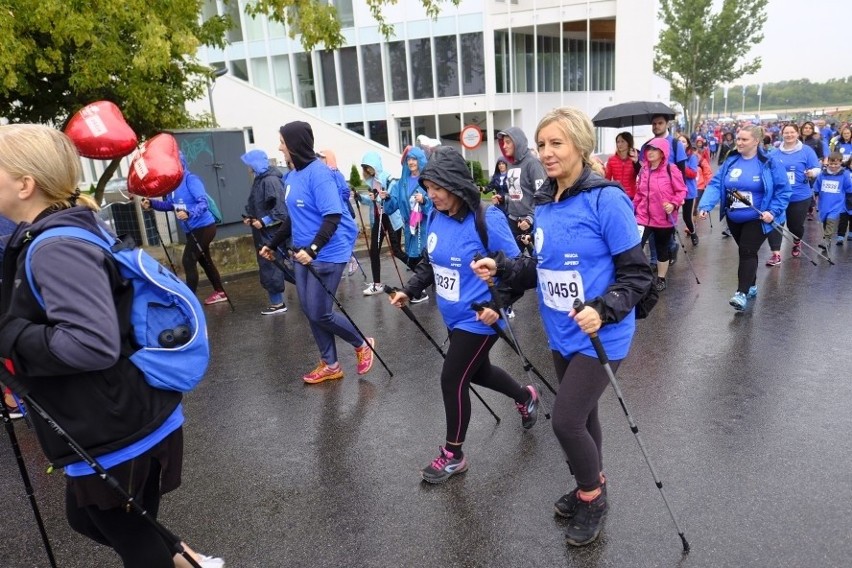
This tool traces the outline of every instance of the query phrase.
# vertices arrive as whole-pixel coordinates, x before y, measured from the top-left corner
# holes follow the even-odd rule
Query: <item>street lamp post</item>
[[[211,118],[214,127],[218,126],[216,118],[212,94],[215,84],[216,79],[228,73],[227,66],[222,68],[214,68],[212,74],[212,78],[208,80],[207,85],[208,100],[210,108]]]

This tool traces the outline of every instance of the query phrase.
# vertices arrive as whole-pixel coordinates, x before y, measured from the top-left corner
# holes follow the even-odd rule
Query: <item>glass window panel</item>
[[[468,95],[485,94],[484,51],[483,35],[480,31],[476,33],[463,34],[460,36],[461,46],[461,51],[463,55],[462,66],[462,78],[463,94]],[[498,74],[499,72],[499,61],[498,63]]]
[[[409,40],[409,47],[411,60],[413,95],[414,99],[434,98],[432,70],[431,43],[430,38],[422,38]]]
[[[321,70],[323,93],[323,104],[326,106],[335,106],[339,104],[336,75],[335,71],[334,52],[325,50],[319,52]]]
[[[360,85],[360,75],[357,55],[357,51],[355,47],[342,47],[339,52],[341,68],[342,90],[343,92],[344,104],[358,104],[362,103]],[[376,79],[381,82],[382,78],[380,74]]]
[[[407,62],[405,50],[405,43],[401,41],[387,43],[390,62],[390,68],[392,92],[392,100],[397,101],[409,100],[409,95]]]
[[[340,21],[343,28],[354,27],[354,17],[353,4],[352,0],[332,0],[332,3],[337,10]]]
[[[513,41],[514,56],[513,60],[515,80],[515,92],[526,92],[526,84],[525,61],[524,53],[525,45],[525,37],[521,34],[514,34]]]
[[[314,76],[312,61],[307,53],[298,53],[294,55],[294,60],[296,71],[298,90],[298,105],[304,108],[312,108],[316,107],[316,100]]]
[[[282,38],[286,37],[286,29],[282,23],[272,21],[268,21],[268,34],[270,39]]]
[[[370,103],[381,102],[385,102],[381,44],[361,45],[361,58],[363,70],[363,75],[365,79],[365,88],[366,102]]]
[[[202,21],[206,21],[212,17],[218,15],[218,11],[217,4],[216,0],[204,0],[202,5],[201,12]]]
[[[293,103],[293,89],[290,71],[290,63],[287,55],[272,56],[272,64],[274,81],[275,87],[274,94],[278,97],[288,102]]]
[[[383,120],[381,121],[369,121],[369,127],[370,139],[385,146],[389,146],[387,123],[388,122]]]
[[[508,92],[508,58],[505,56],[508,49],[508,40],[507,33],[503,31],[495,31],[495,67],[496,93],[504,93]]]
[[[363,136],[364,134],[364,122],[354,122],[352,123],[346,123],[345,126],[346,128]]]
[[[271,93],[273,92],[268,68],[267,59],[265,58],[257,58],[250,60],[252,75],[252,84],[258,88]]]
[[[264,39],[264,28],[266,21],[266,17],[261,15],[254,17],[248,15],[244,15],[245,31],[247,41],[255,41]]]
[[[536,87],[535,80],[535,53],[534,49],[535,43],[535,38],[531,35],[525,35],[525,50],[524,54],[526,61],[525,65],[526,79],[526,92],[535,92]]]
[[[230,62],[230,74],[234,77],[248,82],[248,77],[247,64],[245,60],[234,60]]]
[[[437,80],[438,97],[454,96],[458,96],[459,92],[458,61],[458,50],[456,36],[439,36],[434,39],[435,45],[435,60]]]
[[[229,29],[226,35],[227,41],[230,43],[234,43],[243,41],[243,32],[241,27],[240,10],[238,2],[228,2],[225,6],[226,13],[230,17],[232,25]]]

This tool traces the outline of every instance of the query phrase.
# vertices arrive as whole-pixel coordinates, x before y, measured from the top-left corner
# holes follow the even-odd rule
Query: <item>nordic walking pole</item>
[[[538,370],[526,357],[521,354],[523,358],[523,364],[525,372],[530,371],[545,385],[552,394],[556,395],[556,391]],[[490,326],[497,334],[501,338],[511,347],[514,352],[520,354],[516,346],[502,328],[496,323]],[[474,302],[471,306],[473,310],[478,312],[487,306],[481,303]]]
[[[342,304],[325,284],[322,279],[316,271],[315,267],[310,263],[303,265],[317,280],[325,291],[350,323],[358,334],[364,341],[388,373],[390,377],[394,376],[392,372],[381,357],[376,351],[365,335],[355,323],[346,311]],[[289,254],[293,255],[296,252],[292,249],[287,249]],[[276,265],[280,268],[283,266],[280,262],[276,260]]]
[[[446,355],[441,348],[419,321],[408,306],[401,306],[400,308],[407,317],[411,320],[427,339],[436,349],[445,360]],[[496,414],[474,388],[472,384],[468,387],[492,415],[499,424],[500,419]],[[389,297],[401,290],[385,285],[383,290]]]
[[[201,256],[208,264],[212,268],[213,266],[212,259],[209,257],[193,234],[186,222],[178,221],[182,223],[182,227],[188,239],[192,239]],[[224,284],[222,284],[222,288],[232,312],[236,311],[231,301],[230,297],[224,288]]]
[[[655,469],[647,453],[639,432],[639,428],[634,422],[628,410],[621,391],[609,362],[607,354],[597,333],[591,333],[589,337],[596,352],[597,356],[605,371],[627,419],[630,429],[633,433],[646,462],[650,470],[656,486],[659,490],[681,540],[684,554],[690,552],[690,546],[680,526],[663,489],[663,484],[659,479]],[[585,307],[583,302],[578,298],[573,306],[576,313]]]
[[[832,266],[836,264],[829,258],[821,253],[803,239],[799,239],[787,228],[777,223],[773,220],[770,224],[775,230],[779,231],[782,235],[796,245],[796,239],[801,244],[805,246],[825,260]],[[758,213],[762,215],[763,212],[756,208],[748,198],[737,191],[730,191],[731,195],[738,200]],[[806,254],[804,255],[815,267],[817,264],[811,257]]]
[[[673,222],[674,228],[674,233],[677,240],[686,258],[695,279],[696,283],[700,285],[700,281],[694,268],[693,264],[685,246],[679,234],[677,227],[677,222],[669,215],[670,222]]]
[[[153,208],[148,210],[152,212],[153,222],[153,226],[157,237],[162,247],[164,253],[171,269],[174,274],[177,274],[176,268],[166,247],[160,233],[156,220],[156,216],[153,212]]]
[[[405,286],[399,270],[395,253],[390,238],[388,231],[384,231],[385,240],[387,241],[388,249],[390,255],[392,259],[393,265],[400,281],[400,286]],[[383,219],[385,215],[383,206],[379,205],[378,200],[376,203],[376,211],[378,212],[379,232],[379,243],[381,243],[382,234],[384,226]],[[388,218],[388,222],[390,222],[389,217]]]
[[[5,404],[0,404],[0,414],[10,441],[24,485],[26,494],[32,508],[35,518],[50,564],[51,568],[57,568],[56,561],[50,543],[40,512],[22,454],[20,449],[11,418]]]
[[[16,387],[27,408],[36,412],[62,441],[66,443],[77,456],[96,472],[99,477],[125,500],[127,508],[131,508],[150,524],[164,539],[169,545],[174,554],[181,554],[193,568],[202,568],[199,564],[184,548],[181,540],[162,525],[119,484],[118,480],[106,470],[49,415],[46,410],[42,407],[18,385],[6,385]],[[10,359],[4,361],[5,370],[11,375],[16,375]],[[4,422],[8,415],[4,414]]]

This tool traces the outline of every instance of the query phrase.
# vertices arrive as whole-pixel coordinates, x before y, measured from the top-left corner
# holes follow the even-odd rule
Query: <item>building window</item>
[[[252,84],[256,87],[270,93],[273,93],[268,66],[266,58],[256,58],[251,60],[250,60],[252,75]]]
[[[461,48],[461,53],[464,54],[462,62],[462,86],[464,95],[476,95],[485,93],[484,52],[483,35],[480,31],[476,33],[463,34],[460,36]]]
[[[261,15],[253,17],[245,14],[245,33],[247,41],[258,41],[264,39],[264,26],[266,22],[266,17]]]
[[[383,71],[381,48],[380,44],[361,45],[361,59],[365,81],[364,89],[367,103],[385,102]]]
[[[413,99],[419,99],[432,98],[435,96],[434,92],[432,68],[431,42],[430,38],[422,38],[418,39],[409,40],[409,49],[411,56],[411,71],[413,91]]]
[[[352,123],[345,123],[345,127],[351,131],[355,132],[363,136],[365,132],[364,131],[364,122],[354,122]]]
[[[339,54],[340,59],[343,97],[345,104],[359,104],[362,102],[360,85],[360,75],[357,55],[357,51],[355,47],[345,47],[340,49]],[[382,78],[380,75],[374,78],[381,82]]]
[[[204,0],[201,9],[201,15],[202,21],[206,21],[213,17],[218,15],[218,11],[217,4],[216,0]]]
[[[273,56],[271,60],[272,64],[274,83],[275,87],[274,93],[277,97],[293,104],[293,89],[290,71],[290,63],[287,55],[281,55],[277,56]]]
[[[458,53],[457,40],[455,35],[451,36],[442,36],[434,38],[435,46],[435,64],[437,79],[437,85],[438,97],[459,96],[458,57]]]
[[[342,28],[349,28],[354,27],[354,17],[353,4],[352,0],[331,0],[331,4],[336,8],[341,25]]]
[[[335,106],[339,104],[334,57],[334,52],[325,50],[319,52],[319,57],[321,70],[323,94],[323,104],[326,106]]]
[[[369,121],[369,127],[370,139],[373,141],[388,147],[389,142],[388,137],[387,121],[383,120],[381,121]]]
[[[234,77],[248,82],[248,77],[247,64],[245,60],[232,60],[229,64],[230,68],[229,69],[230,74]]]
[[[298,95],[298,105],[304,108],[312,108],[316,107],[316,99],[313,66],[309,54],[305,53],[296,53],[294,59],[297,79]]]
[[[510,92],[510,64],[509,37],[507,31],[495,31],[495,65],[496,93],[506,93]]]
[[[401,41],[387,43],[390,62],[390,68],[392,92],[392,101],[403,101],[409,99],[409,93],[407,63],[405,48],[405,43]]]
[[[243,42],[243,33],[241,25],[241,13],[238,2],[229,2],[224,4],[227,15],[230,17],[232,26],[227,32],[226,36],[228,44],[229,43]]]

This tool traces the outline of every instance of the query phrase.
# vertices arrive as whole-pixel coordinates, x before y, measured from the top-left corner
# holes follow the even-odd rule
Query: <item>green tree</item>
[[[748,58],[749,50],[763,40],[762,29],[767,17],[766,12],[767,0],[724,0],[718,14],[712,11],[713,0],[660,0],[659,16],[664,25],[656,45],[655,72],[671,82],[672,98],[683,106],[688,131],[700,121],[702,101],[710,95],[717,84],[728,84],[739,78],[756,72],[762,65],[761,58]]]
[[[341,32],[341,23],[337,9],[326,0],[257,0],[246,5],[245,11],[249,16],[265,15],[271,20],[288,26],[290,38],[294,38],[301,33],[300,41],[305,51],[311,51],[321,44],[327,49],[335,50],[345,45],[345,39]],[[379,31],[387,40],[394,35],[394,27],[386,22],[381,10],[388,5],[396,5],[398,0],[364,0],[377,24]],[[441,5],[447,1],[457,6],[461,0],[421,0],[428,16],[434,18],[440,13]],[[237,0],[226,0],[231,3]]]
[[[63,0],[0,0],[0,102],[0,114],[13,122],[29,122],[62,125],[81,107],[98,100],[110,100],[118,106],[135,132],[143,138],[162,130],[194,125],[186,109],[186,101],[200,98],[210,77],[210,69],[197,61],[196,52],[201,45],[224,47],[224,35],[231,22],[226,16],[217,16],[199,24],[202,0],[105,0],[98,2],[67,2]],[[106,182],[118,167],[119,159],[110,163],[96,188],[95,199],[101,199]]]

